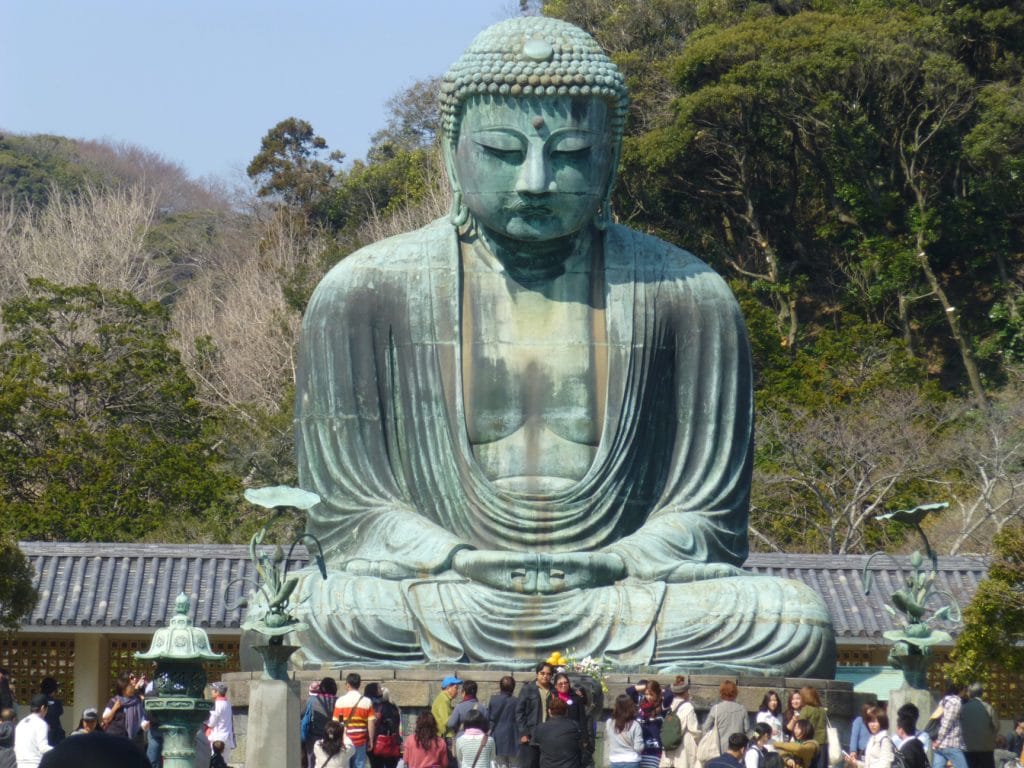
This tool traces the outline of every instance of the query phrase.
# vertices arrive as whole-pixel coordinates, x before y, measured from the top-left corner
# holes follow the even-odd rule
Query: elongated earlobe
[[[456,227],[461,227],[468,221],[469,213],[467,206],[464,204],[461,191],[457,190],[453,192],[451,209],[450,214],[450,221]]]

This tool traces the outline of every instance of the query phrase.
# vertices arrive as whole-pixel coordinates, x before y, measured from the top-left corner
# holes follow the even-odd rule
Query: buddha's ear
[[[617,178],[618,167],[621,156],[622,144],[621,137],[616,138],[613,133],[611,140],[613,145],[611,162],[604,194],[600,207],[594,216],[594,225],[600,230],[605,230],[612,222],[612,195]]]
[[[463,201],[462,190],[455,171],[455,154],[457,147],[457,135],[452,137],[445,137],[442,143],[442,148],[445,167],[452,193],[452,202],[449,217],[452,224],[456,227],[460,227],[468,221],[469,211]]]

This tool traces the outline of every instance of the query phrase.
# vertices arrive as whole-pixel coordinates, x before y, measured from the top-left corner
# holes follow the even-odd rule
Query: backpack
[[[763,755],[763,759],[760,764],[762,768],[784,768],[782,757],[778,752],[770,751],[766,751]]]
[[[307,733],[307,738],[311,740],[317,740],[323,737],[326,724],[332,717],[333,713],[333,702],[328,711],[324,711],[327,706],[327,702],[318,694],[313,700],[311,706],[310,718]]]
[[[672,709],[664,716],[661,728],[661,744],[664,749],[671,751],[676,749],[682,744],[683,738],[683,733],[681,721],[675,709]]]

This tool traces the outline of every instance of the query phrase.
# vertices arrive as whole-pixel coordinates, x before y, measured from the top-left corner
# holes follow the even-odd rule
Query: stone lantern
[[[205,630],[193,626],[189,616],[191,600],[182,592],[175,600],[175,615],[170,619],[169,626],[155,631],[149,652],[134,654],[137,660],[157,662],[153,680],[156,695],[146,698],[146,710],[154,717],[163,736],[163,763],[166,768],[192,768],[195,760],[195,736],[199,727],[207,718],[212,707],[204,695],[207,679],[201,662],[225,661],[226,655],[212,652]]]

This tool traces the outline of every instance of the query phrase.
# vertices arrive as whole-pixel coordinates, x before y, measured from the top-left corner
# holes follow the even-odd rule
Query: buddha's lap
[[[834,651],[834,636],[828,611],[821,599],[804,584],[759,574],[676,584],[623,582],[615,585],[548,595],[524,595],[501,591],[453,577],[395,581],[330,571],[324,582],[316,571],[306,571],[300,588],[306,613],[301,617],[315,626],[301,641],[308,655],[321,661],[338,651],[332,636],[344,647],[357,635],[362,650],[371,649],[375,638],[385,638],[389,653],[412,662],[421,653],[424,661],[533,659],[540,648],[573,647],[582,655],[607,652],[628,663],[647,655],[640,663],[689,665],[693,669],[753,670],[769,674],[786,674],[797,668],[804,674],[827,669]],[[325,642],[324,651],[305,645]],[[406,643],[405,655],[396,649]]]

